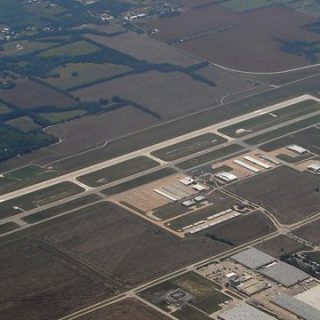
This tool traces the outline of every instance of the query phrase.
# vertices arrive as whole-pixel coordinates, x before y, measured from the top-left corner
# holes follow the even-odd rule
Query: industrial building
[[[320,320],[320,311],[317,309],[295,298],[285,294],[281,294],[276,296],[273,298],[273,303],[304,320]]]
[[[253,248],[249,248],[249,249],[243,251],[239,253],[232,256],[231,255],[231,259],[250,269],[256,269],[262,267],[275,261],[277,259],[257,249]]]
[[[318,285],[306,291],[295,296],[296,299],[318,310],[320,314],[320,285]]]
[[[289,151],[291,151],[300,155],[304,154],[308,152],[309,151],[304,148],[300,146],[293,144],[286,147]]]
[[[222,313],[218,315],[218,319],[225,320],[275,320],[277,319],[263,312],[258,309],[251,306],[245,303],[244,303],[240,305]]]
[[[308,170],[314,173],[320,173],[320,163],[314,163],[308,166]]]
[[[236,175],[229,172],[221,172],[215,175],[215,176],[219,179],[223,181],[228,183],[236,181],[239,178]]]
[[[290,265],[286,263],[281,261],[278,261],[271,264],[257,270],[257,271],[270,279],[271,279],[287,287],[290,287],[307,279],[310,278],[310,275],[302,271],[297,268]]]

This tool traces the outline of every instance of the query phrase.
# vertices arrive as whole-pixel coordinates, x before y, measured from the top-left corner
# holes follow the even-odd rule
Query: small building
[[[309,151],[304,148],[300,146],[293,144],[286,147],[289,151],[291,151],[300,155],[304,154],[308,152]]]
[[[187,186],[188,186],[194,183],[194,179],[190,177],[186,176],[186,177],[180,180],[181,183]]]
[[[320,163],[314,163],[308,166],[308,170],[314,173],[320,173]]]
[[[188,208],[191,207],[197,203],[193,200],[187,200],[183,202],[182,201],[182,205]]]
[[[208,199],[204,196],[198,196],[193,199],[193,200],[197,202],[202,202],[207,200]]]
[[[196,185],[195,183],[192,187],[193,189],[200,192],[206,190],[205,186],[202,185],[198,183]]]
[[[236,181],[239,178],[236,175],[229,172],[221,172],[215,175],[218,179],[224,180],[223,181],[228,183]]]

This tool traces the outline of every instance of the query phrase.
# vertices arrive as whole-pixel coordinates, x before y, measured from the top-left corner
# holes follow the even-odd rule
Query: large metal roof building
[[[262,268],[258,270],[258,272],[275,281],[287,287],[289,287],[309,278],[311,276],[297,268],[290,265],[284,262],[280,261],[281,262],[276,262],[268,266]]]
[[[274,297],[274,298],[273,302],[277,305],[288,311],[305,320],[320,320],[320,314],[319,310],[316,309],[311,306],[288,295],[284,294],[280,294],[280,295]]]
[[[273,262],[277,259],[257,249],[253,248],[249,248],[249,249],[243,251],[239,253],[232,256],[231,259],[243,265],[248,268],[252,269],[256,269]]]
[[[314,287],[295,296],[295,298],[309,305],[318,310],[320,314],[320,285],[318,285]]]
[[[241,304],[241,305],[224,312],[218,315],[218,318],[224,320],[276,320],[275,318],[245,303]]]

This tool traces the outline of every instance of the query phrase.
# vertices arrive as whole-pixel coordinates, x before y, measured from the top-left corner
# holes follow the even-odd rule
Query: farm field
[[[115,65],[106,63],[102,64],[88,63],[71,63],[62,66],[51,71],[44,80],[51,85],[60,89],[67,90],[73,89],[78,87],[87,85],[91,83],[116,76],[131,71],[129,67],[122,65]]]
[[[9,200],[0,203],[0,207],[1,217],[5,217],[19,213],[26,210],[30,210],[68,197],[79,193],[85,190],[70,182],[63,182],[31,193]]]
[[[27,223],[32,224],[36,223],[45,219],[51,218],[57,215],[85,206],[98,201],[102,199],[98,196],[94,194],[89,194],[91,195],[84,196],[74,200],[72,200],[63,204],[55,206],[51,208],[32,214],[22,218],[20,219]]]
[[[211,133],[207,133],[196,137],[170,146],[165,148],[154,151],[152,155],[162,160],[167,161],[172,161],[198,152],[207,149],[221,144],[227,141],[226,139],[216,134]]]
[[[319,36],[303,28],[303,25],[316,21],[313,17],[282,7],[268,7],[243,13],[238,13],[216,5],[195,9],[186,11],[178,16],[161,18],[149,21],[148,26],[152,29],[160,29],[153,36],[157,39],[175,44],[179,48],[204,59],[226,67],[247,71],[264,72],[279,71],[309,65],[310,61],[305,57],[287,53],[281,50],[282,43],[276,39],[291,41],[297,40],[312,41],[319,41]],[[269,23],[272,18],[273,24]],[[273,36],[277,34],[277,39]]]
[[[263,173],[246,180],[234,184],[227,187],[227,189],[237,194],[266,208],[283,224],[290,224],[295,223],[319,211],[320,209],[320,200],[319,195],[316,190],[320,182],[320,177],[306,172],[299,172],[288,167],[283,166],[273,170]]]
[[[2,224],[0,226],[0,235],[4,234],[11,231],[18,229],[20,226],[17,224],[13,222],[10,222]]]
[[[40,126],[34,122],[31,118],[27,116],[23,116],[23,117],[16,118],[5,122],[6,124],[18,129],[24,132],[29,132],[33,130],[36,130],[42,127]]]
[[[130,176],[147,170],[159,166],[159,163],[149,158],[144,156],[140,156],[105,168],[88,174],[77,178],[80,181],[92,187],[96,187]]]
[[[205,235],[213,240],[218,241],[224,244],[231,246],[237,246],[247,242],[252,241],[266,235],[270,234],[276,230],[274,226],[270,220],[261,212],[257,211],[248,215],[240,216],[228,221],[222,223],[205,231]]]
[[[272,5],[269,0],[248,0],[244,1],[238,0],[227,0],[227,1],[220,4],[224,7],[233,11],[240,12],[245,12],[257,9],[266,7]]]
[[[74,119],[75,118],[80,117],[86,114],[86,111],[84,110],[74,110],[70,111],[52,112],[46,112],[48,113],[43,112],[37,114],[43,119],[48,120],[52,124],[58,123]]]
[[[113,320],[117,319],[122,320],[167,320],[168,318],[161,314],[156,311],[148,306],[137,300],[131,299],[125,299],[124,301],[118,302],[106,307],[83,316],[79,317],[79,320]]]
[[[22,109],[30,109],[42,107],[47,106],[53,106],[58,108],[70,106],[76,104],[76,101],[72,98],[64,94],[28,79],[20,79],[16,81],[16,87],[12,89],[0,89],[0,99],[10,104],[17,106]]]
[[[320,225],[320,219],[317,220],[312,222],[305,225],[298,229],[296,229],[293,233],[298,236],[316,245],[319,245],[320,241],[320,235],[319,231]]]
[[[11,108],[10,108],[5,104],[1,102],[0,103],[0,115],[2,115],[10,113],[12,110]]]
[[[313,112],[320,111],[320,105],[317,101],[309,99],[305,101],[294,104],[290,106],[273,111],[272,112],[263,114],[258,116],[238,123],[234,125],[219,129],[219,132],[229,136],[234,137],[244,136],[248,134],[262,130],[290,120],[295,119]],[[236,132],[239,130],[245,130],[240,133]]]
[[[267,240],[255,246],[258,249],[274,257],[280,258],[281,256],[295,253],[295,252],[303,250],[310,249],[302,244],[284,235],[280,235],[269,240]]]
[[[197,260],[222,251],[226,246],[207,239],[197,239],[185,241],[174,236],[136,217],[126,210],[109,202],[102,202],[41,224],[35,228],[37,237],[46,241],[68,252],[85,263],[89,264],[112,279],[116,287],[125,288],[135,286],[162,274],[169,272]]]
[[[194,308],[188,305],[186,305],[181,309],[177,311],[176,311],[172,314],[179,319],[184,320],[207,320],[212,319],[212,318],[208,316]]]

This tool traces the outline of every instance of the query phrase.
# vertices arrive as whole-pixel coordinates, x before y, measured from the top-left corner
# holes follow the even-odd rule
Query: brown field
[[[163,73],[156,71],[151,71],[145,73],[133,75],[94,85],[78,90],[72,91],[73,96],[77,96],[86,101],[95,101],[104,98],[109,98],[113,96],[120,96],[131,100],[151,110],[160,114],[163,119],[171,118],[186,114],[191,112],[200,110],[206,107],[213,105],[217,102],[217,94],[220,90],[219,86],[214,88],[210,86],[194,80],[188,76],[178,72],[167,73]]]
[[[178,16],[161,18],[157,20],[152,20],[148,23],[149,27],[160,29],[153,37],[163,41],[184,40],[176,45],[192,54],[227,67],[249,71],[278,71],[307,65],[310,63],[302,57],[279,51],[280,43],[275,38],[290,40],[319,41],[319,36],[301,27],[314,21],[313,17],[282,7],[269,7],[240,14],[218,6],[212,6],[186,11]]]
[[[137,300],[133,299],[127,299],[120,302],[115,303],[111,305],[93,312],[87,315],[80,317],[79,320],[164,320],[168,319],[168,318],[149,307]]]
[[[116,50],[132,56],[138,59],[147,61],[154,64],[168,63],[183,66],[189,66],[200,62],[200,59],[189,57],[187,53],[180,52],[180,50],[169,46],[152,38],[132,32],[126,32],[114,37],[107,37],[99,35],[87,34],[86,38]]]
[[[205,257],[213,255],[225,249],[225,245],[206,239],[198,239],[182,240],[147,223],[126,210],[111,203],[103,202],[78,211],[64,217],[55,219],[37,232],[37,237],[45,240],[65,251],[75,256],[83,262],[88,263],[96,269],[108,276],[121,287],[130,287],[138,284],[167,272],[171,271]]]
[[[278,258],[284,255],[291,254],[301,250],[307,249],[307,247],[300,243],[284,235],[280,235],[269,240],[263,242],[254,247],[270,255]]]
[[[269,234],[275,230],[275,228],[271,221],[261,212],[257,211],[248,215],[238,217],[225,222],[207,230],[206,235],[212,239],[232,246],[236,246],[259,238]]]
[[[13,89],[0,89],[0,99],[1,99],[11,104],[19,107],[23,109],[28,109],[46,106],[64,107],[76,104],[76,101],[70,97],[33,81],[26,79],[21,79],[16,81],[16,87]]]
[[[316,245],[320,245],[320,231],[319,233],[320,227],[320,219],[317,220],[312,222],[311,222],[294,231],[293,233],[302,238]]]
[[[20,238],[12,241],[3,241],[0,250],[2,259],[0,273],[0,288],[1,292],[0,311],[2,320],[24,319],[33,320],[45,319],[48,320],[55,320],[70,313],[77,311],[80,307],[84,307],[112,295],[114,291],[107,282],[84,265],[75,261],[66,254],[40,240]]]
[[[55,136],[62,140],[62,143],[50,147],[51,150],[62,155],[67,155],[84,150],[94,148],[101,145],[107,141],[132,132],[143,129],[156,123],[157,119],[131,106],[127,106],[119,109],[103,113],[87,116],[80,119],[77,119],[51,127],[46,130],[48,134]]]
[[[239,195],[264,207],[274,214],[274,215],[282,224],[290,224],[295,223],[311,215],[320,211],[320,199],[319,194],[315,189],[319,186],[320,180],[320,176],[313,175],[305,172],[299,172],[291,168],[283,166],[255,176],[251,178],[237,183],[226,188]]]

